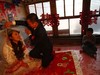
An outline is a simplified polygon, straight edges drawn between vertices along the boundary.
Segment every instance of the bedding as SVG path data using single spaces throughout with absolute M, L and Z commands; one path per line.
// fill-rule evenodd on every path
M 40 59 L 36 59 L 30 58 L 28 54 L 31 49 L 31 47 L 27 46 L 29 42 L 25 42 L 26 38 L 28 38 L 28 37 L 25 33 L 24 31 L 25 27 L 23 26 L 14 26 L 16 27 L 12 27 L 8 29 L 14 29 L 20 31 L 20 34 L 23 42 L 26 47 L 26 48 L 25 52 L 24 50 L 25 56 L 24 55 L 25 59 L 19 62 L 16 61 L 13 65 L 13 63 L 16 59 L 15 55 L 14 57 L 14 52 L 13 51 L 10 43 L 8 39 L 7 33 L 7 29 L 4 29 L 0 31 L 0 67 L 3 67 L 1 68 L 0 69 L 0 75 L 20 75 L 24 74 L 24 73 L 29 71 L 31 69 L 35 68 L 39 68 L 41 65 L 41 60 Z
M 6 31 L 7 32 L 4 28 L 4 30 L 0 30 L 0 75 L 4 75 L 3 74 L 6 67 L 7 69 L 8 65 L 3 55 L 3 47 L 6 40 L 7 33 L 6 35 Z

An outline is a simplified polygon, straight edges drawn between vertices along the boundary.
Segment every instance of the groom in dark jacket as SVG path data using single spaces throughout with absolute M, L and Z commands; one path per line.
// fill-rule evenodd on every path
M 31 41 L 31 45 L 35 46 L 34 47 L 30 52 L 29 54 L 31 56 L 29 57 L 36 58 L 42 59 L 42 67 L 47 67 L 53 59 L 53 53 L 52 55 L 53 47 L 53 46 L 50 40 L 47 35 L 46 31 L 43 25 L 39 19 L 38 18 L 36 14 L 32 13 L 28 15 L 27 18 L 28 28 L 30 28 L 25 30 L 27 34 L 28 34 Z

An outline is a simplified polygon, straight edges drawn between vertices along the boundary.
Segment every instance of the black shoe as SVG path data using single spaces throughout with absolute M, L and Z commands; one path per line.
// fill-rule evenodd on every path
M 54 58 L 54 55 L 52 55 L 52 56 L 47 58 L 47 57 L 42 59 L 42 66 L 43 68 L 47 68 L 51 62 Z

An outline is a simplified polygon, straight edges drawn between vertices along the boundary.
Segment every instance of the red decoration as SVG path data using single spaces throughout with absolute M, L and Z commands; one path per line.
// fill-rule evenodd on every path
M 88 21 L 88 25 L 91 25 L 93 23 L 97 24 L 97 17 L 95 16 L 97 11 L 98 10 L 93 10 L 95 11 L 89 11 L 87 17 L 86 15 Z M 84 13 L 80 12 L 80 17 L 81 21 L 80 19 L 80 24 L 83 24 L 83 16 L 86 16 L 84 15 L 82 14 Z
M 42 13 L 41 18 L 42 16 L 41 21 L 44 25 L 51 26 L 57 25 L 58 27 L 59 23 L 59 14 L 55 14 L 51 15 L 47 13 L 48 14 L 43 14 Z
M 97 24 L 97 17 L 95 16 L 91 19 L 92 23 L 93 23 Z M 97 10 L 95 10 L 91 12 L 93 13 L 91 14 L 96 15 Z
M 0 21 L 4 20 L 3 19 L 8 21 L 11 20 L 9 21 L 14 20 L 12 19 L 16 16 L 16 12 L 15 5 L 13 4 L 1 1 L 0 2 Z M 11 16 L 12 16 L 12 17 L 11 18 Z

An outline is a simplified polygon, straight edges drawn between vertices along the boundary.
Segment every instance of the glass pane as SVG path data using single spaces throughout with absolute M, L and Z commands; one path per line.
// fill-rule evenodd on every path
M 37 15 L 39 18 L 40 20 L 42 13 L 43 15 L 42 3 L 37 3 L 36 6 L 37 11 Z
M 88 26 L 94 29 L 94 34 L 100 34 L 100 17 L 98 17 L 97 24 L 93 23 L 90 25 Z M 99 11 L 100 5 L 100 0 L 91 0 L 91 6 L 90 8 L 93 12 L 96 8 L 97 11 Z
M 78 19 L 70 19 L 70 34 L 74 34 L 72 35 L 77 34 L 81 34 L 81 26 L 79 21 L 80 21 L 79 17 Z
M 45 2 L 43 3 L 44 9 L 44 14 L 47 14 L 45 13 L 51 14 L 50 9 L 50 2 Z
M 98 17 L 97 24 L 93 23 L 90 25 L 88 26 L 92 28 L 93 28 L 94 32 L 94 34 L 100 34 L 100 17 Z
M 66 9 L 65 7 L 66 11 L 66 16 L 72 16 L 73 14 L 73 0 L 65 0 L 65 5 Z
M 35 13 L 35 7 L 33 3 L 32 5 L 30 5 L 28 6 L 29 10 L 29 13 Z
M 66 29 L 70 29 L 68 27 L 68 20 L 64 19 L 65 20 L 59 20 L 59 23 L 58 30 Z
M 62 16 L 64 16 L 64 7 L 63 0 L 57 0 L 56 2 L 57 14 L 59 14 L 60 18 Z
M 44 28 L 46 29 L 48 37 L 49 36 L 53 36 L 53 34 L 52 27 L 50 26 L 45 25 Z
M 75 0 L 75 15 L 80 15 L 80 12 L 82 12 L 82 6 L 83 0 Z
M 90 8 L 93 12 L 95 9 L 98 11 L 100 7 L 100 0 L 91 0 L 91 4 Z
M 45 25 L 44 27 L 46 30 L 47 31 L 51 31 L 52 29 L 52 27 L 50 26 Z
M 68 23 L 68 19 L 63 19 L 65 20 L 59 20 L 60 24 L 59 22 L 58 30 L 59 36 L 64 35 L 69 35 L 69 30 Z

